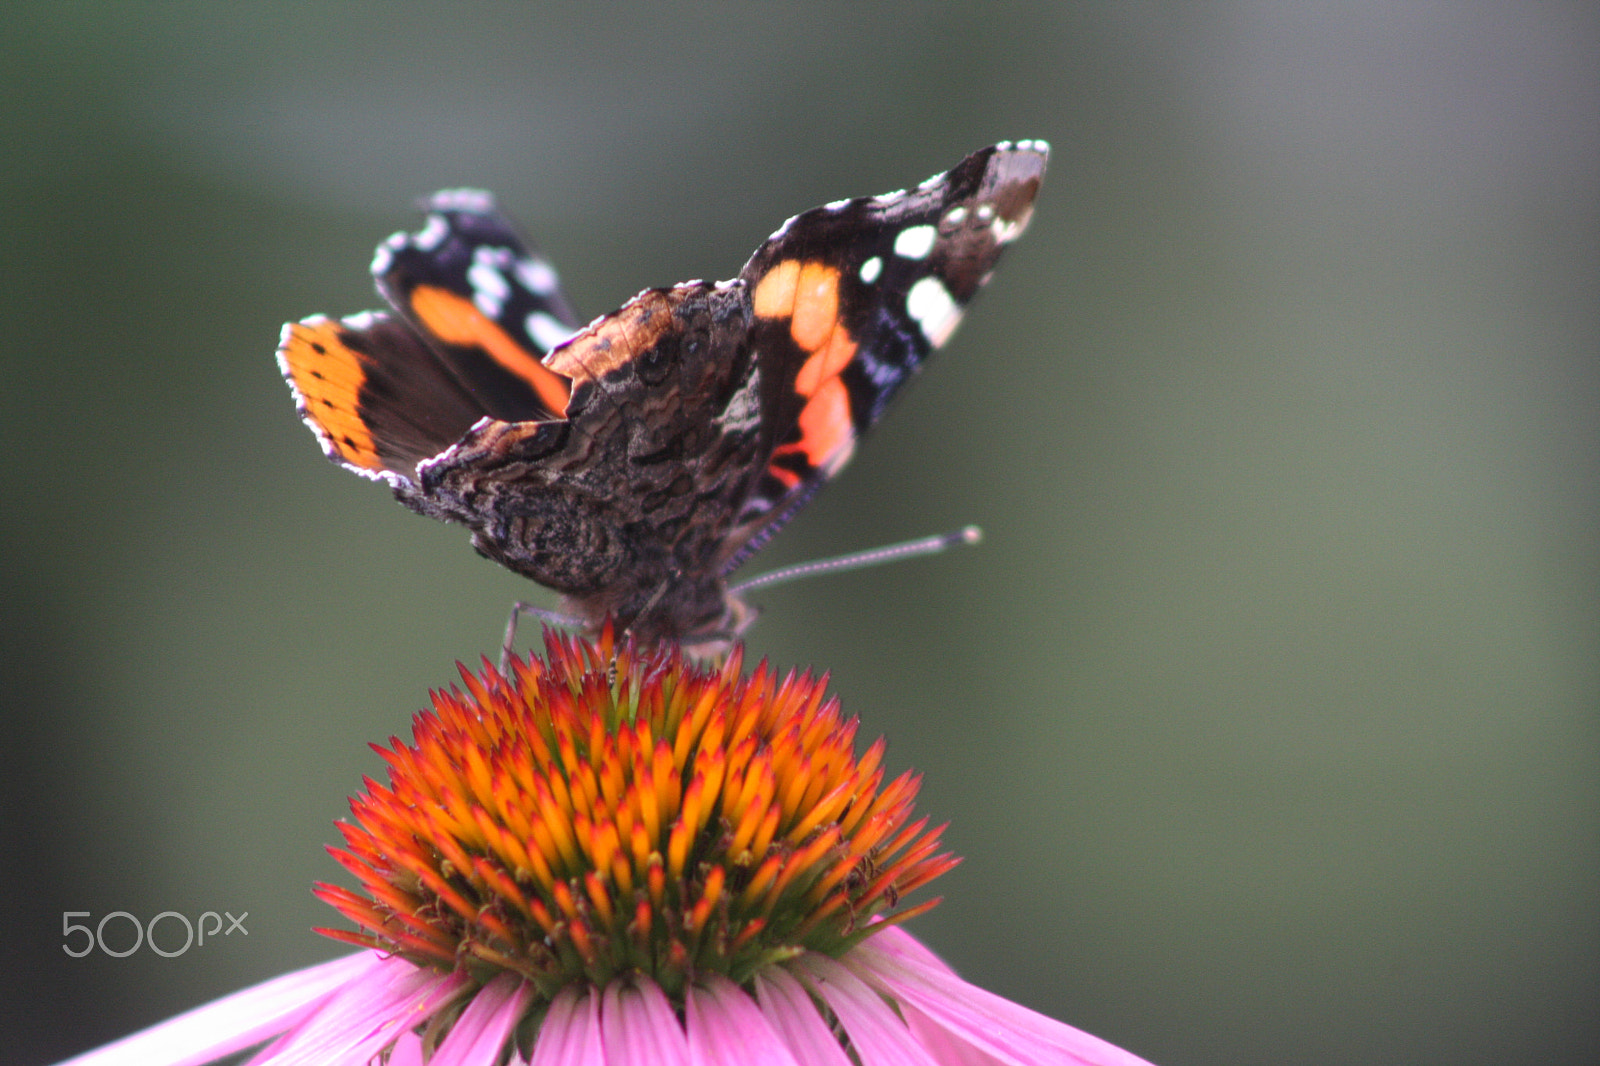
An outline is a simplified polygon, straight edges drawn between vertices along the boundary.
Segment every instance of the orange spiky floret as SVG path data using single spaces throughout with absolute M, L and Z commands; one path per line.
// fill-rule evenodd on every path
M 411 744 L 395 738 L 377 750 L 390 769 L 388 786 L 373 781 L 350 803 L 354 822 L 340 825 L 345 847 L 329 850 L 360 881 L 361 893 L 323 884 L 318 894 L 358 926 L 359 932 L 324 930 L 335 938 L 399 953 L 423 965 L 465 970 L 480 981 L 511 968 L 549 994 L 574 980 L 603 981 L 630 970 L 649 974 L 671 993 L 700 972 L 718 972 L 744 984 L 768 961 L 808 949 L 836 956 L 901 916 L 887 914 L 902 895 L 955 865 L 955 858 L 938 852 L 939 832 L 911 819 L 918 778 L 905 773 L 883 787 L 883 741 L 854 756 L 856 726 L 825 693 L 826 678 L 791 672 L 781 677 L 764 662 L 744 676 L 739 649 L 720 668 L 700 668 L 670 645 L 642 652 L 607 629 L 595 643 L 546 633 L 546 659 L 514 660 L 509 672 L 461 670 L 461 686 L 432 693 L 432 709 L 415 716 Z

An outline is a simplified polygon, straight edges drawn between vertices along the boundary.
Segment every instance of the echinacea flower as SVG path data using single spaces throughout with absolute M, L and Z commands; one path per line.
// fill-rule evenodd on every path
M 433 709 L 415 717 L 413 740 L 376 748 L 390 767 L 387 787 L 368 779 L 334 855 L 358 879 L 360 891 L 322 884 L 317 893 L 359 928 L 321 931 L 364 950 L 266 982 L 70 1061 L 81 1066 L 200 1064 L 266 1042 L 251 1064 L 442 1066 L 661 1064 L 1138 1064 L 1138 1057 L 963 981 L 898 926 L 938 900 L 900 909 L 899 900 L 957 863 L 911 806 L 920 781 L 908 772 L 884 784 L 882 740 L 855 755 L 855 726 L 810 674 L 778 676 L 764 664 L 745 677 L 738 649 L 721 668 L 698 667 L 669 645 L 642 652 L 606 631 L 595 644 L 546 634 L 547 660 L 516 661 L 509 674 L 461 671 L 464 688 L 433 693 Z

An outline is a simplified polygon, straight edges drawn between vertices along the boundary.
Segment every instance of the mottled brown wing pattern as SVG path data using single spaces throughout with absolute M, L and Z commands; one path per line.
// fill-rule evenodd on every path
M 618 312 L 596 321 L 551 355 L 551 365 L 575 382 L 565 420 L 520 423 L 484 421 L 438 458 L 423 464 L 415 491 L 401 492 L 405 503 L 424 513 L 468 525 L 482 554 L 567 596 L 566 609 L 589 621 L 614 615 L 648 638 L 719 625 L 726 610 L 721 582 L 702 563 L 715 552 L 759 468 L 761 441 L 754 364 L 747 355 L 748 311 L 743 287 L 694 284 L 642 293 Z

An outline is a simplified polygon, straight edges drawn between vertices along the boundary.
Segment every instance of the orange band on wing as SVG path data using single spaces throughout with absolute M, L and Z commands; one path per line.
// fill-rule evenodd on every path
M 791 335 L 804 351 L 816 351 L 825 344 L 838 319 L 839 294 L 838 289 L 840 275 L 838 269 L 818 261 L 808 261 L 800 267 L 795 289 Z
M 774 450 L 774 460 L 786 454 L 801 453 L 811 466 L 828 474 L 835 472 L 849 458 L 854 445 L 854 434 L 848 392 L 842 380 L 835 376 L 826 380 L 802 409 L 798 421 L 801 436 L 799 440 Z M 768 470 L 782 480 L 796 480 L 791 473 L 775 464 Z
M 800 271 L 799 260 L 785 260 L 764 274 L 758 283 L 752 297 L 753 309 L 756 316 L 766 318 L 780 318 L 789 316 L 794 308 L 796 285 Z
M 811 397 L 829 380 L 840 374 L 856 355 L 857 344 L 839 320 L 840 270 L 819 260 L 785 260 L 770 269 L 757 284 L 752 299 L 754 314 L 764 318 L 790 318 L 789 329 L 791 338 L 809 357 L 798 372 L 793 389 L 802 396 Z
M 358 354 L 345 345 L 340 336 L 345 327 L 332 320 L 292 324 L 282 355 L 304 408 L 304 416 L 318 427 L 337 452 L 340 460 L 354 466 L 370 470 L 384 470 L 371 434 L 358 412 L 359 392 L 366 377 Z
M 528 384 L 551 413 L 564 415 L 570 395 L 569 381 L 545 366 L 514 341 L 500 326 L 481 312 L 470 300 L 444 289 L 432 286 L 419 286 L 410 294 L 411 311 L 430 332 L 446 343 L 467 347 L 476 346 L 488 353 L 500 366 Z
M 777 320 L 788 316 L 790 337 L 807 357 L 795 376 L 793 391 L 807 400 L 797 419 L 799 439 L 776 448 L 767 472 L 790 489 L 797 485 L 803 476 L 782 464 L 783 458 L 798 455 L 813 469 L 832 474 L 850 458 L 855 438 L 849 392 L 840 375 L 856 356 L 859 346 L 839 317 L 840 269 L 819 260 L 784 260 L 767 271 L 756 285 L 751 301 L 756 316 Z
M 803 396 L 812 397 L 824 383 L 837 377 L 857 354 L 857 344 L 841 323 L 835 323 L 828 337 L 827 344 L 814 352 L 802 366 L 795 383 L 795 391 Z

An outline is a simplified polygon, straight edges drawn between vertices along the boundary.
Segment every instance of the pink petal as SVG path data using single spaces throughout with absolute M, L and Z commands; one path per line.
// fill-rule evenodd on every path
M 898 1007 L 912 1031 L 943 1066 L 997 1066 L 1001 1061 L 958 1038 L 937 1024 L 927 1015 L 904 1002 L 899 1002 Z M 882 939 L 878 941 L 887 954 L 904 957 L 953 976 L 956 972 L 929 949 L 898 927 L 889 927 L 873 935 Z
M 712 974 L 690 989 L 686 1001 L 686 1026 L 690 1059 L 698 1066 L 703 1063 L 713 1066 L 799 1066 L 783 1039 L 750 996 L 725 977 Z
M 891 926 L 873 934 L 868 939 L 885 954 L 937 969 L 954 976 L 956 972 L 935 953 L 899 926 Z
M 961 1039 L 906 1002 L 900 1001 L 896 1006 L 905 1019 L 910 1030 L 941 1066 L 1005 1066 L 1004 1062 Z
M 868 939 L 844 957 L 849 968 L 888 995 L 921 1011 L 929 1022 L 1004 1063 L 1031 1066 L 1038 1063 L 1076 1063 L 1085 1066 L 1150 1066 L 1146 1061 L 1103 1040 L 1039 1014 L 960 979 L 945 967 L 902 931 L 891 929 Z
M 605 989 L 600 1022 L 606 1063 L 624 1066 L 647 1064 L 654 1066 L 689 1066 L 690 1062 L 686 1037 L 665 995 L 653 981 L 642 976 L 629 983 L 614 981 Z
M 384 1066 L 425 1066 L 422 1050 L 422 1041 L 420 1036 L 414 1032 L 407 1032 L 398 1040 L 384 1062 Z
M 364 1064 L 406 1032 L 425 1021 L 459 992 L 468 979 L 457 973 L 446 975 L 418 967 L 398 957 L 390 957 L 361 980 L 349 983 L 287 1037 L 250 1061 L 252 1066 L 325 1066 Z
M 810 1066 L 851 1066 L 850 1060 L 809 994 L 796 978 L 781 968 L 773 967 L 762 972 L 755 980 L 757 997 L 763 1012 L 797 1058 Z
M 882 997 L 858 977 L 837 962 L 824 956 L 812 954 L 800 958 L 795 964 L 810 980 L 810 984 L 826 1003 L 844 1028 L 852 1046 L 864 1066 L 938 1066 L 936 1061 L 913 1036 L 899 1016 L 884 1001 Z
M 435 1051 L 429 1066 L 474 1066 L 496 1062 L 533 993 L 532 987 L 510 974 L 503 974 L 482 987 L 462 1013 L 449 1034 Z
M 599 1022 L 599 996 L 589 992 L 581 992 L 570 986 L 561 991 L 552 1002 L 538 1035 L 529 1066 L 605 1066 Z
M 347 983 L 358 982 L 383 961 L 377 952 L 361 952 L 277 977 L 194 1009 L 112 1043 L 65 1061 L 58 1066 L 193 1066 L 245 1049 L 292 1027 L 317 1009 L 321 1002 Z

